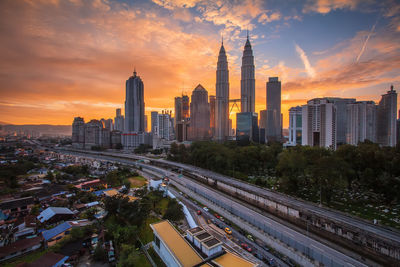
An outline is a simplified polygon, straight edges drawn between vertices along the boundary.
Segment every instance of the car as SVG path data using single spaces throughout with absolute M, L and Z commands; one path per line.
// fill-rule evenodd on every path
M 246 243 L 241 243 L 241 246 L 242 248 L 247 250 L 248 246 Z
M 251 253 L 252 252 L 252 248 L 250 246 L 249 248 L 248 246 L 247 251 Z
M 224 222 L 224 219 L 221 215 L 219 219 L 223 222 Z
M 197 215 L 201 215 L 202 214 L 201 210 L 197 210 Z
M 250 241 L 254 242 L 254 240 L 252 236 L 253 235 L 248 234 L 250 235 L 247 235 L 247 237 Z
M 232 230 L 230 228 L 226 227 L 225 230 L 226 233 L 230 235 L 232 234 Z
M 216 213 L 213 215 L 218 219 L 220 219 L 220 216 Z
M 204 209 L 207 213 L 209 210 L 207 207 L 203 207 L 203 211 Z

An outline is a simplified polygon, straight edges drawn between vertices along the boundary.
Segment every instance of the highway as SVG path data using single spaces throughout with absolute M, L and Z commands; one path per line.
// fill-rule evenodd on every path
M 342 253 L 337 251 L 294 230 L 254 211 L 241 204 L 234 201 L 220 192 L 207 187 L 203 184 L 195 182 L 194 181 L 183 176 L 180 176 L 168 170 L 140 163 L 139 165 L 150 170 L 156 171 L 168 176 L 172 180 L 183 187 L 185 190 L 190 189 L 193 195 L 193 198 L 196 198 L 196 194 L 202 195 L 211 201 L 214 200 L 219 202 L 225 206 L 229 206 L 230 211 L 239 211 L 240 214 L 232 214 L 251 224 L 255 225 L 255 223 L 270 227 L 274 231 L 279 232 L 281 237 L 289 238 L 298 242 L 305 246 L 310 251 L 314 251 L 309 255 L 315 257 L 314 259 L 319 261 L 318 257 L 324 257 L 325 261 L 330 262 L 330 266 L 367 266 L 362 263 Z M 130 160 L 94 154 L 85 154 L 73 152 L 66 152 L 68 153 L 91 158 L 100 159 L 112 162 L 118 162 L 129 165 L 138 165 Z M 258 228 L 254 227 L 257 231 L 262 232 L 265 237 L 267 235 Z M 230 180 L 230 184 L 234 181 Z

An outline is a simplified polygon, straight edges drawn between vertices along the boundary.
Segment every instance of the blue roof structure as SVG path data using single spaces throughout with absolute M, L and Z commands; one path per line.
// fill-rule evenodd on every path
M 97 197 L 101 196 L 103 192 L 108 191 L 113 189 L 114 188 L 110 188 L 106 189 L 100 190 L 93 192 Z
M 65 222 L 49 230 L 43 231 L 42 234 L 43 238 L 47 241 L 61 233 L 66 231 L 71 228 L 72 228 L 72 226 L 69 222 Z
M 52 218 L 54 215 L 59 214 L 74 214 L 70 209 L 62 207 L 49 207 L 40 213 L 38 217 L 37 215 L 37 219 L 42 223 Z

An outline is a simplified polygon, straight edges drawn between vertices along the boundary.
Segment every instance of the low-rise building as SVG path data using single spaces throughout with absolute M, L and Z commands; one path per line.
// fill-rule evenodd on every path
M 71 219 L 74 215 L 74 214 L 70 209 L 63 207 L 49 207 L 40 213 L 37 217 L 38 220 L 42 223 L 46 222 L 47 223 L 54 223 L 62 220 L 66 220 Z
M 8 216 L 16 217 L 24 215 L 29 213 L 31 209 L 34 205 L 34 201 L 33 197 L 26 197 L 22 198 L 3 201 L 0 205 L 0 209 L 2 213 Z
M 42 238 L 43 237 L 39 236 L 38 237 L 30 238 L 19 240 L 15 242 L 1 248 L 0 251 L 0 262 L 14 258 L 35 250 L 39 249 L 42 245 Z
M 158 223 L 150 224 L 154 234 L 153 246 L 156 252 L 168 267 L 173 266 L 209 266 L 228 267 L 232 266 L 249 267 L 257 266 L 258 265 L 224 250 L 220 241 L 205 231 L 201 227 L 197 227 L 187 230 L 187 240 L 174 228 L 170 222 L 166 220 Z

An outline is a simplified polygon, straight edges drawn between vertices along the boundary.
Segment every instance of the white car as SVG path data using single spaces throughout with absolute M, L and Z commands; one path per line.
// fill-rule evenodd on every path
M 204 209 L 207 213 L 209 210 L 207 207 L 203 207 L 203 211 Z

